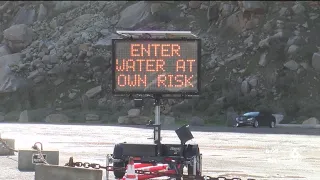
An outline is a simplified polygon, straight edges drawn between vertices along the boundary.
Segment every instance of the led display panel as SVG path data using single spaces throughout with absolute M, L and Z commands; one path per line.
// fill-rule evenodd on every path
M 199 94 L 200 86 L 199 77 L 200 61 L 200 55 L 201 51 L 199 39 L 118 39 L 112 39 L 113 50 L 112 73 L 113 78 L 112 86 L 114 94 L 195 94 Z

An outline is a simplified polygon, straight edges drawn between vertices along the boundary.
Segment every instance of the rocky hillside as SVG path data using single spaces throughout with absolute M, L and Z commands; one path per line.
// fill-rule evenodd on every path
M 203 91 L 199 98 L 181 101 L 177 100 L 164 101 L 163 111 L 165 123 L 171 123 L 175 120 L 190 120 L 194 123 L 225 123 L 227 119 L 238 113 L 250 110 L 267 110 L 286 115 L 283 122 L 300 122 L 311 117 L 320 118 L 320 48 L 320 2 L 294 2 L 226 1 L 222 2 L 196 1 L 39 1 L 8 1 L 0 3 L 0 120 L 11 121 L 38 121 L 82 122 L 89 120 L 96 122 L 115 122 L 119 119 L 122 123 L 147 121 L 152 115 L 152 101 L 146 101 L 143 109 L 134 109 L 131 100 L 112 97 L 111 93 L 111 39 L 117 37 L 115 30 L 189 30 L 201 37 L 203 45 L 202 56 L 202 77 Z

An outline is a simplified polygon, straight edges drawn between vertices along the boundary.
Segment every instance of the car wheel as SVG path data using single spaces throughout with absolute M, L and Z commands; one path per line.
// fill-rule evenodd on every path
M 239 123 L 237 123 L 233 126 L 235 127 L 239 127 Z
M 259 127 L 259 122 L 256 120 L 255 120 L 253 125 L 255 128 Z
M 270 128 L 275 128 L 275 124 L 276 125 L 275 121 L 271 121 L 270 124 Z

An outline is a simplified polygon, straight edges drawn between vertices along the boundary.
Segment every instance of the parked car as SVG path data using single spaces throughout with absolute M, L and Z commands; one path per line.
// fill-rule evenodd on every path
M 271 114 L 273 113 L 263 112 L 248 112 L 239 116 L 235 119 L 236 123 L 235 122 L 235 127 L 248 126 L 252 126 L 256 128 L 262 126 L 269 126 L 270 128 L 274 128 L 276 125 L 276 118 Z

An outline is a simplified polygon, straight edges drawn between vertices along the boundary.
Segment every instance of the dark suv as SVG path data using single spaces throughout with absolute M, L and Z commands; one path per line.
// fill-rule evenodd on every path
M 252 126 L 256 128 L 260 126 L 269 126 L 270 128 L 274 128 L 276 124 L 276 120 L 272 113 L 264 112 L 248 112 L 239 116 L 235 119 L 236 123 L 235 122 L 235 127 L 246 126 Z

